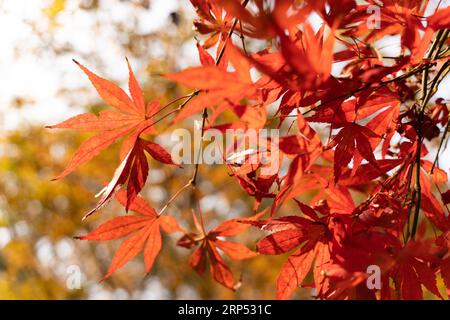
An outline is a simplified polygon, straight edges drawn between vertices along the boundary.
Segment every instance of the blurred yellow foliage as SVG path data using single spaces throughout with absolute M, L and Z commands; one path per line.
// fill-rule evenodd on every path
M 66 5 L 66 0 L 54 0 L 48 7 L 44 9 L 45 14 L 50 18 L 52 19 L 56 18 L 56 17 L 59 13 L 63 11 Z

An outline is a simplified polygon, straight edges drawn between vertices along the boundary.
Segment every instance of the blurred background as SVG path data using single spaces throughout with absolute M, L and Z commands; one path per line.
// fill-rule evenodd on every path
M 108 219 L 122 213 L 123 209 L 113 203 L 85 223 L 80 219 L 95 203 L 94 195 L 111 176 L 118 162 L 118 146 L 109 149 L 62 181 L 49 181 L 64 169 L 74 151 L 87 136 L 71 130 L 48 130 L 43 127 L 83 112 L 94 112 L 105 108 L 92 85 L 71 59 L 75 58 L 92 70 L 126 88 L 128 79 L 125 55 L 129 58 L 138 80 L 143 86 L 147 100 L 160 97 L 163 103 L 186 93 L 159 76 L 198 63 L 192 20 L 195 14 L 188 0 L 50 0 L 46 1 L 0 0 L 0 299 L 7 299 L 130 299 L 273 298 L 276 277 L 283 258 L 257 258 L 250 261 L 230 263 L 236 278 L 243 278 L 243 285 L 235 294 L 214 282 L 208 276 L 200 277 L 187 265 L 190 251 L 176 246 L 177 236 L 166 237 L 163 241 L 163 248 L 150 275 L 146 278 L 142 259 L 136 258 L 105 282 L 98 283 L 106 271 L 121 240 L 105 243 L 90 243 L 74 240 L 73 236 L 86 233 Z M 224 167 L 201 168 L 200 189 L 211 191 L 200 200 L 210 227 L 222 220 L 251 214 L 252 205 L 233 179 L 229 179 Z M 189 179 L 192 167 L 182 170 L 165 169 L 152 161 L 147 186 L 143 194 L 157 210 Z M 170 214 L 181 217 L 180 221 L 190 221 L 192 199 L 186 194 L 169 207 Z M 74 271 L 81 274 L 80 288 L 72 288 L 70 277 Z M 163 145 L 169 135 L 163 131 L 158 138 Z M 254 247 L 255 239 L 247 239 L 250 247 Z
M 258 257 L 249 261 L 229 263 L 236 277 L 244 281 L 238 292 L 232 292 L 213 282 L 209 276 L 200 277 L 187 265 L 190 251 L 176 246 L 177 236 L 164 237 L 162 250 L 150 275 L 146 276 L 142 259 L 135 258 L 106 281 L 98 284 L 108 267 L 121 240 L 106 243 L 84 242 L 72 239 L 76 235 L 84 234 L 108 219 L 124 212 L 116 203 L 112 203 L 83 223 L 80 218 L 95 204 L 95 196 L 104 181 L 109 179 L 118 163 L 118 146 L 111 147 L 62 181 L 51 181 L 65 166 L 75 150 L 88 135 L 68 130 L 50 130 L 43 128 L 83 112 L 95 112 L 106 107 L 86 77 L 70 59 L 76 59 L 98 74 L 117 83 L 123 88 L 127 88 L 128 74 L 125 57 L 129 58 L 137 78 L 143 86 L 147 100 L 159 97 L 163 103 L 187 93 L 161 77 L 163 73 L 173 72 L 198 63 L 192 20 L 196 16 L 188 0 L 0 0 L 0 299 L 268 299 L 274 297 L 275 281 L 284 257 Z M 199 181 L 200 190 L 209 190 L 200 201 L 209 227 L 213 227 L 222 220 L 251 214 L 252 201 L 228 175 L 224 166 L 202 166 Z M 188 180 L 193 168 L 177 169 L 163 167 L 152 161 L 147 185 L 142 194 L 157 210 Z M 179 218 L 183 227 L 188 229 L 193 201 L 187 192 L 169 207 L 168 212 Z M 388 55 L 398 49 L 398 38 L 382 40 L 380 46 Z M 248 232 L 239 239 L 254 248 L 259 232 Z M 168 142 L 170 133 L 161 128 L 161 133 L 156 140 L 163 145 Z M 448 78 L 437 95 L 449 99 Z M 439 159 L 446 172 L 450 166 L 448 151 Z M 70 279 L 74 271 L 80 274 L 80 286 L 74 288 Z M 295 298 L 311 298 L 310 290 L 298 290 Z

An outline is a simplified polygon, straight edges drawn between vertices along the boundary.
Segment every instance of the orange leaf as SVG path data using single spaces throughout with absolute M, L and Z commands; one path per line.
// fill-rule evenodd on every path
M 128 59 L 126 59 L 129 71 L 129 90 L 134 103 L 134 107 L 137 113 L 143 115 L 146 113 L 144 96 L 142 90 L 137 81 L 135 77 L 129 62 Z
M 225 253 L 232 259 L 236 260 L 240 260 L 252 258 L 258 255 L 254 252 L 249 249 L 245 246 L 239 243 L 227 241 L 219 240 L 215 240 L 216 245 Z
M 267 255 L 275 255 L 284 253 L 289 251 L 298 246 L 305 241 L 305 234 L 303 230 L 297 229 L 287 229 L 270 235 L 260 240 L 257 245 L 257 249 L 259 253 Z
M 157 256 L 161 249 L 161 235 L 159 227 L 159 221 L 155 221 L 149 228 L 149 232 L 148 239 L 145 246 L 143 254 L 147 273 L 151 271 L 152 267 Z
M 147 216 L 132 216 L 128 215 L 114 218 L 101 225 L 95 229 L 91 232 L 84 236 L 77 237 L 77 239 L 84 240 L 95 240 L 99 241 L 117 239 L 126 236 L 139 229 L 147 225 L 152 218 Z
M 138 196 L 130 203 L 129 208 L 131 211 L 145 215 L 155 217 L 157 216 L 156 212 L 142 197 Z M 116 194 L 116 198 L 125 208 L 126 204 L 126 194 L 127 193 L 122 190 Z
M 164 76 L 171 80 L 175 81 L 188 87 L 198 89 L 205 90 L 218 89 L 222 89 L 227 86 L 232 86 L 236 85 L 236 82 L 239 82 L 234 74 L 226 72 L 222 70 L 215 66 L 204 66 L 200 67 L 192 67 L 175 74 L 168 74 Z
M 55 178 L 55 180 L 61 179 L 71 173 L 81 165 L 87 162 L 97 155 L 103 150 L 105 149 L 115 141 L 132 130 L 134 127 L 128 126 L 123 128 L 104 132 L 100 134 L 94 136 L 83 142 L 75 153 L 73 157 L 67 166 L 62 173 Z
M 126 113 L 137 114 L 137 111 L 133 103 L 126 93 L 123 90 L 113 83 L 105 79 L 98 76 L 90 71 L 80 63 L 75 60 L 74 61 L 83 71 L 88 77 L 96 89 L 99 94 L 107 104 L 121 111 Z
M 106 275 L 101 279 L 104 280 L 112 275 L 115 271 L 123 266 L 130 260 L 136 256 L 142 249 L 152 229 L 152 225 L 151 225 L 144 228 L 131 236 L 122 243 L 117 250 L 114 256 L 111 264 Z
M 298 249 L 294 254 L 292 254 L 284 264 L 280 272 L 279 276 L 277 280 L 277 290 L 276 299 L 288 299 L 297 288 L 299 287 L 311 268 L 312 263 L 314 259 L 314 250 L 309 250 L 305 252 L 302 252 L 302 249 Z
M 174 218 L 170 216 L 162 215 L 159 217 L 160 223 L 160 225 L 164 232 L 168 234 L 176 232 L 181 232 L 183 231 L 181 227 L 178 224 L 178 223 L 175 218 Z
M 167 164 L 175 164 L 172 160 L 171 156 L 163 147 L 156 143 L 150 141 L 144 140 L 142 140 L 142 144 L 144 149 L 156 160 L 162 163 Z
M 51 129 L 58 128 L 65 128 L 78 130 L 91 132 L 96 131 L 101 131 L 117 129 L 135 124 L 136 124 L 141 120 L 136 116 L 132 116 L 118 112 L 107 110 L 99 112 L 99 116 L 88 113 L 75 116 L 64 121 L 58 124 L 46 127 Z
M 217 236 L 221 236 L 226 237 L 238 235 L 248 229 L 251 225 L 244 222 L 257 220 L 261 216 L 266 213 L 266 210 L 256 214 L 247 218 L 228 220 L 222 223 L 214 229 L 210 231 L 210 234 L 214 234 Z
M 232 273 L 219 254 L 214 244 L 209 241 L 208 249 L 210 260 L 210 271 L 213 277 L 217 282 L 230 289 L 234 290 L 235 285 L 234 278 Z

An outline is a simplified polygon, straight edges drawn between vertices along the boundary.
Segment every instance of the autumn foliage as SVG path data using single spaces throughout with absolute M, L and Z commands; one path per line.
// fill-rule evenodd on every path
M 179 233 L 178 245 L 192 251 L 188 264 L 200 275 L 210 274 L 218 283 L 232 290 L 238 290 L 239 282 L 230 270 L 228 260 L 250 259 L 258 255 L 287 255 L 276 282 L 276 299 L 288 299 L 299 287 L 314 288 L 313 297 L 324 299 L 422 299 L 425 291 L 445 299 L 436 282 L 442 280 L 450 293 L 450 232 L 448 176 L 439 166 L 439 156 L 445 148 L 445 140 L 449 125 L 449 110 L 447 101 L 433 98 L 442 80 L 450 70 L 449 49 L 450 7 L 427 10 L 430 1 L 389 0 L 364 2 L 352 0 L 329 1 L 259 0 L 190 0 L 198 15 L 194 23 L 198 38 L 197 48 L 201 65 L 164 76 L 194 91 L 161 107 L 157 97 L 147 102 L 129 64 L 129 95 L 115 84 L 98 76 L 76 61 L 102 98 L 111 108 L 97 114 L 81 114 L 49 128 L 66 128 L 97 133 L 81 145 L 66 168 L 56 179 L 63 178 L 120 139 L 122 144 L 116 171 L 100 194 L 98 204 L 85 215 L 94 214 L 115 197 L 128 213 L 107 221 L 91 232 L 77 239 L 103 241 L 127 237 L 118 248 L 104 280 L 141 252 L 148 273 L 162 247 L 161 229 L 166 234 Z M 198 195 L 209 192 L 198 188 L 199 164 L 186 167 L 186 183 L 167 203 L 155 204 L 160 210 L 155 210 L 139 194 L 147 182 L 149 168 L 154 160 L 175 167 L 169 151 L 153 141 L 160 123 L 166 131 L 175 125 L 190 124 L 193 115 L 202 117 L 202 132 L 211 129 L 280 129 L 279 156 L 273 175 L 263 174 L 262 163 L 225 164 L 232 181 L 254 199 L 254 211 L 245 216 L 224 221 L 211 230 L 206 230 Z M 179 225 L 189 225 L 170 216 L 170 202 L 184 195 L 194 196 L 198 204 L 192 210 L 194 230 L 186 230 Z M 376 44 L 387 36 L 398 36 L 400 52 L 393 56 L 384 56 Z M 262 234 L 254 250 L 226 238 L 250 231 Z M 368 266 L 377 265 L 381 271 L 381 288 L 369 288 L 366 283 Z M 294 203 L 297 210 L 285 212 L 286 203 Z M 223 122 L 224 114 L 233 115 L 234 121 Z M 379 8 L 377 17 L 369 8 Z M 312 23 L 312 15 L 321 23 Z

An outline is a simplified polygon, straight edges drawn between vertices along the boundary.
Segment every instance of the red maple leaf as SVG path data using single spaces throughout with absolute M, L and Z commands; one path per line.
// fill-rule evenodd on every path
M 203 225 L 193 214 L 196 230 L 195 232 L 186 234 L 178 241 L 178 245 L 183 247 L 190 248 L 197 246 L 197 248 L 190 257 L 189 264 L 198 274 L 203 275 L 206 268 L 207 258 L 209 258 L 210 268 L 210 272 L 215 281 L 232 290 L 235 290 L 239 284 L 235 282 L 234 276 L 220 254 L 218 249 L 225 253 L 228 257 L 234 260 L 239 260 L 248 259 L 258 255 L 240 243 L 223 240 L 219 239 L 222 237 L 230 237 L 238 235 L 248 229 L 251 225 L 243 223 L 257 219 L 266 212 L 263 211 L 255 215 L 245 219 L 234 219 L 225 221 L 209 232 L 205 232 Z
M 231 104 L 238 105 L 242 97 L 255 98 L 258 92 L 252 81 L 250 74 L 250 65 L 246 57 L 239 51 L 241 50 L 229 43 L 225 49 L 227 56 L 231 63 L 236 69 L 232 72 L 226 71 L 226 66 L 218 65 L 211 65 L 207 62 L 206 58 L 202 59 L 206 64 L 199 67 L 192 67 L 175 74 L 167 74 L 166 77 L 188 87 L 201 90 L 201 93 L 196 97 L 184 108 L 178 113 L 174 121 L 177 122 L 202 110 L 206 107 L 211 107 L 216 105 L 225 100 Z M 200 56 L 204 56 L 204 53 Z
M 140 215 L 127 215 L 113 218 L 102 224 L 87 235 L 76 237 L 77 239 L 84 240 L 106 241 L 129 236 L 119 247 L 116 252 L 107 273 L 102 280 L 111 276 L 115 271 L 123 266 L 142 251 L 146 268 L 146 272 L 149 273 L 160 250 L 162 242 L 160 228 L 168 234 L 183 231 L 173 217 L 160 215 L 159 217 L 154 209 L 148 205 L 143 198 L 137 197 L 129 205 L 129 209 Z M 124 206 L 127 204 L 127 197 L 125 191 L 119 191 L 116 196 L 119 202 Z
M 67 128 L 90 132 L 95 130 L 99 133 L 85 141 L 78 149 L 64 171 L 54 179 L 60 179 L 68 175 L 81 165 L 87 162 L 121 137 L 128 136 L 123 143 L 121 153 L 121 162 L 108 186 L 102 192 L 102 196 L 98 203 L 84 218 L 92 214 L 104 205 L 113 195 L 119 186 L 128 183 L 126 209 L 142 189 L 147 179 L 148 171 L 148 164 L 144 151 L 148 152 L 154 159 L 166 164 L 173 164 L 170 154 L 157 144 L 140 138 L 141 134 L 156 134 L 153 124 L 153 118 L 159 107 L 159 101 L 149 102 L 146 108 L 143 93 L 137 81 L 127 60 L 129 72 L 129 89 L 131 98 L 120 88 L 113 83 L 96 75 L 74 60 L 88 77 L 104 101 L 119 111 L 107 110 L 101 111 L 98 116 L 90 113 L 78 115 L 48 128 Z
M 377 163 L 373 153 L 373 149 L 369 142 L 369 138 L 378 136 L 374 132 L 366 127 L 357 124 L 355 123 L 347 122 L 337 126 L 342 127 L 342 128 L 337 135 L 333 138 L 328 147 L 336 147 L 334 154 L 334 181 L 337 182 L 341 175 L 342 169 L 347 167 L 347 166 L 355 155 L 357 153 L 376 167 L 377 167 Z
M 344 232 L 338 218 L 333 218 L 326 215 L 320 218 L 315 210 L 303 203 L 297 202 L 306 217 L 294 216 L 288 216 L 250 223 L 263 229 L 270 232 L 270 235 L 260 240 L 257 245 L 257 250 L 260 254 L 271 255 L 276 255 L 285 253 L 294 249 L 280 271 L 277 281 L 277 299 L 288 299 L 296 289 L 300 286 L 312 267 L 315 260 L 313 271 L 315 284 L 319 295 L 328 290 L 328 284 L 325 275 L 325 271 L 332 263 L 330 252 L 330 247 L 333 242 L 332 233 L 340 233 Z

